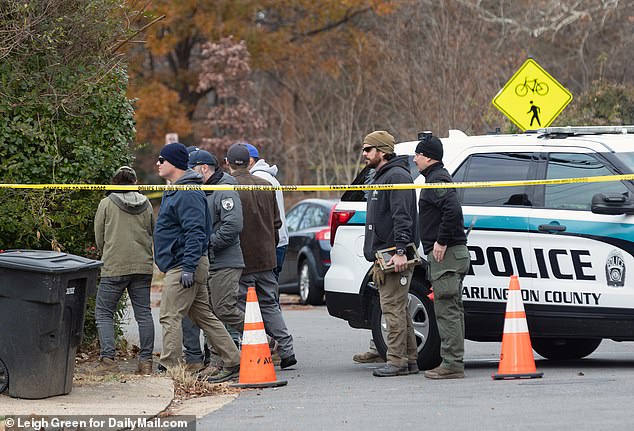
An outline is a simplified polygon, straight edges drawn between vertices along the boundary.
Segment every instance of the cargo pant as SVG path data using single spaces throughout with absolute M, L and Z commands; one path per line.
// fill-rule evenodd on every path
M 379 292 L 381 309 L 387 325 L 387 363 L 399 367 L 406 367 L 410 363 L 417 363 L 417 346 L 411 318 L 408 308 L 408 300 L 409 288 L 413 273 L 413 268 L 402 272 L 391 272 L 383 274 L 383 280 L 374 280 Z
M 430 252 L 427 256 L 430 272 L 429 276 L 434 292 L 434 307 L 437 324 L 441 340 L 441 347 L 442 367 L 449 370 L 459 372 L 464 371 L 464 336 L 465 332 L 464 319 L 464 312 L 462 298 L 462 282 L 469 269 L 470 261 L 469 251 L 465 245 L 458 245 L 447 248 L 443 261 L 438 263 Z
M 165 274 L 160 311 L 160 320 L 163 336 L 163 350 L 160 360 L 161 365 L 167 368 L 177 366 L 182 360 L 182 316 L 187 315 L 195 325 L 202 329 L 210 343 L 223 360 L 224 366 L 231 367 L 239 365 L 240 361 L 240 353 L 222 322 L 213 314 L 209 301 L 209 296 L 206 283 L 209 264 L 207 257 L 203 256 L 200 260 L 194 276 L 194 285 L 190 288 L 184 288 L 180 282 L 182 271 L 181 267 L 171 269 Z

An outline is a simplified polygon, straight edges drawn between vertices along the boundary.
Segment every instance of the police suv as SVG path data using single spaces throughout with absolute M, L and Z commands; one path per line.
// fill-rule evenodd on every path
M 501 341 L 510 275 L 518 275 L 534 351 L 548 359 L 577 359 L 591 354 L 605 338 L 621 341 L 634 340 L 634 181 L 586 182 L 582 178 L 634 173 L 634 126 L 549 128 L 523 134 L 472 136 L 453 130 L 443 139 L 444 163 L 456 182 L 506 181 L 515 183 L 504 187 L 457 189 L 463 210 L 472 267 L 464 280 L 463 295 L 467 339 L 478 341 Z M 325 277 L 326 303 L 331 315 L 348 321 L 352 327 L 370 329 L 380 354 L 386 356 L 386 325 L 381 313 L 378 296 L 370 274 L 371 265 L 363 256 L 364 230 L 366 211 L 365 192 L 346 192 L 333 211 L 331 222 L 331 266 Z M 439 348 L 440 342 L 434 316 L 433 301 L 423 266 L 418 266 L 411 284 L 409 307 L 417 337 L 420 369 L 429 369 L 440 364 Z M 417 142 L 405 142 L 396 145 L 397 154 L 413 155 Z M 522 184 L 523 180 L 572 179 L 538 185 Z M 411 161 L 414 183 L 425 182 Z M 366 167 L 355 181 L 357 185 L 368 181 Z

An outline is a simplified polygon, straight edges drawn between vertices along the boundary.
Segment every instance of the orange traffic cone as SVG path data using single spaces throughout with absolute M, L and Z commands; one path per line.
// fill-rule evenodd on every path
M 500 359 L 498 373 L 492 375 L 493 379 L 539 378 L 543 376 L 543 372 L 537 372 L 536 369 L 526 317 L 517 275 L 513 275 L 510 280 L 504 326 Z
M 287 385 L 287 380 L 277 380 L 271 353 L 267 339 L 256 293 L 254 287 L 249 287 L 247 292 L 244 327 L 242 342 L 239 383 L 230 385 L 234 387 L 247 388 L 252 388 L 275 387 Z

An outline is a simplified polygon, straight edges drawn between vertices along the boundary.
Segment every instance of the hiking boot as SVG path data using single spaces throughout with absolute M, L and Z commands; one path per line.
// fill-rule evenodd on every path
M 280 369 L 284 369 L 288 368 L 297 364 L 297 361 L 294 354 L 285 358 L 282 358 L 280 362 Z
M 147 360 L 139 360 L 136 372 L 136 374 L 143 375 L 148 375 L 152 374 L 152 370 L 153 364 L 152 358 Z
M 207 380 L 210 383 L 221 383 L 236 377 L 239 375 L 240 366 L 238 365 L 232 367 L 225 367 L 221 368 L 218 372 L 208 377 Z
M 190 373 L 195 374 L 196 374 L 200 372 L 206 368 L 206 366 L 201 362 L 195 362 L 193 363 L 187 363 L 185 366 L 185 370 Z
M 117 362 L 113 358 L 101 357 L 100 356 L 99 363 L 94 370 L 94 374 L 99 375 L 113 374 L 119 372 L 119 368 Z
M 377 352 L 369 351 L 361 353 L 355 354 L 353 357 L 353 361 L 357 363 L 378 363 L 385 362 Z
M 431 370 L 425 371 L 424 376 L 430 379 L 457 379 L 464 378 L 464 371 L 453 371 L 440 366 Z
M 209 378 L 216 376 L 223 368 L 223 367 L 219 365 L 219 366 L 210 365 L 203 370 L 197 373 L 197 379 L 200 380 L 206 380 Z
M 378 368 L 373 371 L 373 375 L 377 377 L 390 377 L 408 375 L 409 371 L 408 366 L 400 367 L 391 364 L 387 364 L 382 367 Z
M 418 374 L 419 372 L 418 364 L 415 362 L 413 363 L 408 363 L 408 373 L 411 374 Z

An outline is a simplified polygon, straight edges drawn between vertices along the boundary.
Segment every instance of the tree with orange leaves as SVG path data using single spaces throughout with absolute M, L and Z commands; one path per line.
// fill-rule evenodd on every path
M 302 73 L 317 68 L 331 68 L 347 44 L 343 42 L 359 31 L 357 19 L 370 12 L 382 14 L 390 12 L 395 1 L 365 0 L 226 0 L 222 1 L 200 0 L 154 0 L 149 3 L 146 16 L 148 21 L 164 16 L 161 21 L 150 27 L 146 43 L 131 50 L 132 58 L 130 95 L 138 99 L 136 116 L 139 141 L 149 141 L 157 144 L 162 143 L 165 132 L 177 132 L 186 143 L 194 143 L 203 133 L 193 133 L 192 122 L 206 118 L 207 107 L 200 104 L 216 91 L 215 86 L 199 87 L 198 82 L 202 64 L 201 59 L 202 47 L 205 42 L 216 42 L 231 35 L 236 41 L 244 40 L 251 56 L 251 65 L 255 71 L 266 71 L 272 79 L 288 73 Z M 140 0 L 128 0 L 135 4 Z

